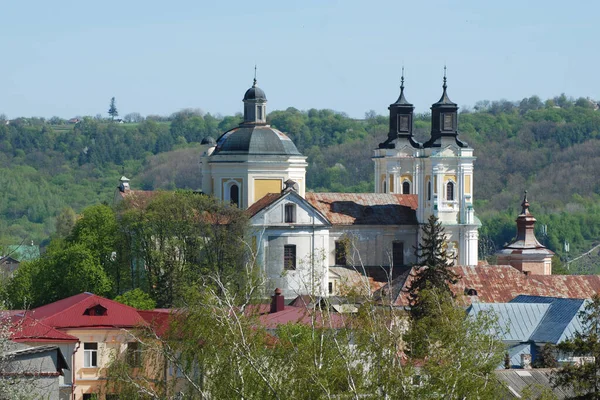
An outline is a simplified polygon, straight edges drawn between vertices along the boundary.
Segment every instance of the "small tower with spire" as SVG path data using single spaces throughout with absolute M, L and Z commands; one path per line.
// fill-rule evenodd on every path
M 243 98 L 244 106 L 244 124 L 249 125 L 266 125 L 266 105 L 267 99 L 263 90 L 257 86 L 257 80 L 256 73 L 257 69 L 255 64 L 254 78 L 252 87 L 247 90 Z
M 403 139 L 408 141 L 412 147 L 421 149 L 422 145 L 414 140 L 413 133 L 413 122 L 414 108 L 413 104 L 409 103 L 406 98 L 404 92 L 404 67 L 402 67 L 401 83 L 400 88 L 400 94 L 397 100 L 388 107 L 389 113 L 389 130 L 387 140 L 379 145 L 380 148 L 395 148 L 395 139 Z
M 525 191 L 523 200 L 521 205 L 522 209 L 516 220 L 517 228 L 517 234 L 515 240 L 510 243 L 497 253 L 497 263 L 500 265 L 510 265 L 526 274 L 537 275 L 552 275 L 551 259 L 554 253 L 541 244 L 537 239 L 534 231 L 536 219 L 532 215 L 529 210 L 530 204 L 527 197 L 527 191 Z
M 442 95 L 438 102 L 431 105 L 431 138 L 423 145 L 426 147 L 441 147 L 441 139 L 445 137 L 453 138 L 456 143 L 460 147 L 467 147 L 467 144 L 462 142 L 458 139 L 458 108 L 457 104 L 451 101 L 447 92 L 447 87 L 446 66 L 444 66 L 443 89 Z

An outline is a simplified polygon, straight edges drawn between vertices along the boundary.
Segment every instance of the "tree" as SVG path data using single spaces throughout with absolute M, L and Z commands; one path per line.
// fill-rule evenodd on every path
M 76 221 L 76 215 L 74 211 L 71 207 L 65 207 L 57 217 L 55 226 L 56 228 L 56 235 L 60 238 L 64 238 L 69 235 Z
M 121 295 L 117 296 L 114 300 L 121 303 L 135 308 L 141 310 L 150 310 L 156 308 L 156 303 L 149 295 L 139 288 L 137 288 L 126 292 Z
M 417 274 L 411 283 L 409 289 L 410 293 L 411 313 L 414 318 L 421 318 L 427 311 L 426 307 L 422 306 L 421 302 L 420 292 L 427 289 L 436 289 L 440 295 L 453 296 L 449 286 L 456 283 L 459 278 L 450 268 L 454 265 L 452 257 L 447 250 L 447 243 L 444 228 L 435 216 L 431 215 L 426 223 L 422 228 L 422 238 L 416 251 L 417 257 L 421 266 L 418 270 Z
M 580 357 L 580 361 L 576 363 L 564 365 L 556 374 L 553 381 L 554 386 L 566 388 L 572 390 L 576 395 L 575 399 L 586 399 L 595 400 L 600 399 L 600 296 L 595 295 L 586 305 L 583 311 L 580 312 L 579 316 L 583 330 L 577 332 L 570 338 L 558 344 L 558 349 L 575 357 Z
M 111 117 L 112 121 L 113 120 L 119 115 L 118 111 L 116 107 L 115 97 L 112 97 L 111 99 L 109 108 L 108 113 Z

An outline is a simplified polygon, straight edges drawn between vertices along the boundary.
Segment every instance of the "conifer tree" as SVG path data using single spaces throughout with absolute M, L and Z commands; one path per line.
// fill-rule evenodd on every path
M 447 249 L 447 243 L 444 229 L 437 217 L 431 215 L 426 223 L 422 228 L 422 238 L 416 251 L 416 255 L 420 266 L 416 276 L 410 285 L 409 291 L 410 293 L 411 313 L 416 319 L 422 316 L 428 311 L 423 308 L 419 293 L 424 290 L 429 289 L 434 289 L 439 293 L 451 296 L 450 284 L 455 284 L 460 277 L 449 268 L 453 265 L 453 260 Z
M 118 111 L 116 107 L 115 97 L 112 97 L 111 100 L 109 108 L 108 113 L 111 117 L 112 120 L 119 115 Z

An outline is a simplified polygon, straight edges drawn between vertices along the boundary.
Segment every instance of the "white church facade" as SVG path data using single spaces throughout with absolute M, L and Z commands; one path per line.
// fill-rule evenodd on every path
M 278 286 L 288 298 L 301 294 L 328 295 L 343 294 L 344 280 L 351 270 L 380 281 L 392 279 L 417 262 L 413 251 L 419 240 L 419 227 L 433 213 L 445 226 L 449 241 L 459 265 L 477 265 L 478 224 L 473 208 L 473 150 L 458 139 L 457 120 L 457 106 L 448 99 L 445 76 L 442 98 L 432 106 L 432 128 L 430 140 L 422 144 L 415 141 L 412 132 L 414 107 L 405 100 L 403 83 L 398 101 L 390 106 L 390 129 L 387 140 L 374 150 L 373 159 L 375 166 L 375 193 L 306 193 L 306 157 L 301 154 L 288 136 L 266 124 L 266 94 L 255 83 L 244 95 L 244 120 L 239 126 L 223 134 L 216 142 L 206 141 L 206 150 L 201 158 L 202 191 L 247 210 L 252 228 L 252 243 L 259 264 L 268 281 L 267 293 Z

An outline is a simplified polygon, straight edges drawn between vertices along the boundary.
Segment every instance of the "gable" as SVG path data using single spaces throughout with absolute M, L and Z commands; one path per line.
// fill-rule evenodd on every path
M 329 226 L 330 224 L 325 216 L 308 202 L 295 192 L 291 191 L 280 195 L 268 195 L 259 200 L 263 202 L 261 210 L 251 210 L 254 214 L 250 220 L 252 225 L 304 225 Z M 293 215 L 292 222 L 286 222 L 286 207 L 290 207 Z

